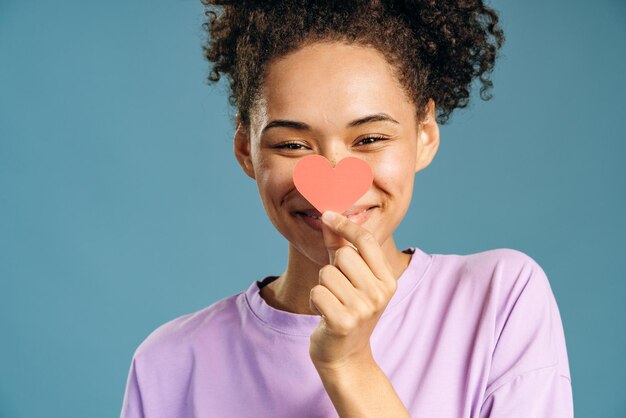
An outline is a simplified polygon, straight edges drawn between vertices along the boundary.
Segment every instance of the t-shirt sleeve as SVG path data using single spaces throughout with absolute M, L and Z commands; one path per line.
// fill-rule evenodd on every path
M 140 386 L 137 374 L 137 369 L 135 357 L 133 357 L 128 375 L 120 418 L 144 418 L 144 413 Z
M 494 331 L 495 346 L 493 350 L 488 382 L 479 418 L 573 418 L 573 399 L 567 352 L 562 322 L 557 304 L 544 270 L 529 256 L 518 251 L 516 261 L 496 269 L 492 287 L 501 301 Z M 513 285 L 507 285 L 506 275 L 514 279 L 507 281 Z
M 530 371 L 518 376 L 494 390 L 486 399 L 481 410 L 480 418 L 526 418 L 530 417 L 537 418 L 573 418 L 572 392 L 570 380 L 566 376 L 560 375 L 557 366 L 550 366 L 540 369 Z

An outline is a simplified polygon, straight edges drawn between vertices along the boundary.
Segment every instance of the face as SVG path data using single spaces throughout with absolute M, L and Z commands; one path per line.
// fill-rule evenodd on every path
M 439 141 L 438 127 L 434 119 L 434 103 L 429 103 L 430 114 L 420 126 L 416 121 L 416 107 L 407 97 L 382 54 L 373 48 L 337 43 L 315 43 L 274 61 L 269 65 L 260 101 L 251 116 L 251 126 L 248 132 L 239 125 L 235 137 L 235 154 L 244 171 L 256 180 L 263 205 L 272 223 L 299 253 L 321 265 L 328 263 L 328 255 L 321 231 L 313 227 L 296 211 L 313 208 L 294 186 L 292 175 L 295 164 L 303 157 L 316 154 L 326 157 L 333 167 L 342 159 L 351 156 L 367 161 L 373 171 L 373 182 L 369 190 L 354 205 L 369 208 L 366 215 L 356 216 L 353 220 L 372 233 L 383 247 L 403 218 L 411 202 L 415 173 L 428 165 L 436 153 Z

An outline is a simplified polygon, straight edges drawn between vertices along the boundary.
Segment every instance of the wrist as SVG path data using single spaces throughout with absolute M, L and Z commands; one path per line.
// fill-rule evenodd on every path
M 369 372 L 378 367 L 376 362 L 370 352 L 366 352 L 343 360 L 329 363 L 317 361 L 312 359 L 314 366 L 319 374 L 323 377 L 325 376 L 332 377 L 349 374 L 353 374 L 361 372 Z

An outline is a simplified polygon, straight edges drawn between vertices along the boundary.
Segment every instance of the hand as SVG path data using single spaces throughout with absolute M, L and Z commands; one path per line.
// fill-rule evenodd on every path
M 322 227 L 325 244 L 328 250 L 330 263 L 319 270 L 319 284 L 312 288 L 310 295 L 310 308 L 321 315 L 320 323 L 311 335 L 309 355 L 317 368 L 335 369 L 372 360 L 370 337 L 380 317 L 397 289 L 397 283 L 387 259 L 376 239 L 369 231 L 340 214 L 335 214 L 336 218 L 328 223 L 322 216 Z

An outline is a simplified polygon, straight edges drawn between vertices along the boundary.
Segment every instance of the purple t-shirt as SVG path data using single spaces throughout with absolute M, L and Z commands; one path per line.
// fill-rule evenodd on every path
M 573 418 L 573 399 L 568 359 L 561 317 L 546 274 L 534 259 L 519 250 L 501 248 L 468 255 L 428 254 L 414 246 L 403 251 L 412 254 L 409 264 L 399 279 L 397 290 L 379 320 L 370 340 L 374 359 L 390 380 L 403 403 L 413 417 L 470 418 L 502 417 L 511 418 Z M 309 357 L 309 337 L 320 321 L 320 316 L 290 313 L 270 307 L 260 295 L 260 286 L 276 278 L 269 275 L 262 280 L 256 280 L 244 291 L 218 301 L 203 309 L 172 320 L 158 327 L 137 348 L 131 361 L 121 413 L 122 418 L 146 418 L 225 417 L 321 418 L 338 416 Z

